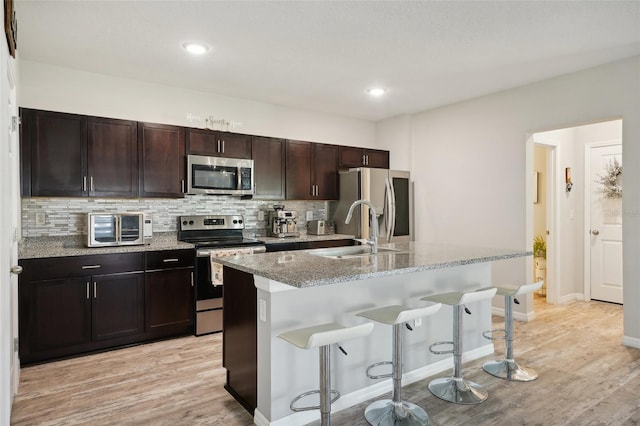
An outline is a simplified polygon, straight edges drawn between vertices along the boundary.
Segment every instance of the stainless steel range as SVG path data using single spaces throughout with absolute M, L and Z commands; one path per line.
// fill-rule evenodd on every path
M 195 289 L 196 293 L 196 336 L 222 331 L 223 301 L 222 303 L 223 286 L 231 284 L 224 282 L 222 265 L 215 262 L 215 258 L 234 255 L 260 253 L 266 251 L 264 243 L 254 239 L 243 238 L 243 231 L 245 227 L 243 215 L 199 215 L 197 216 L 179 216 L 178 239 L 196 245 Z

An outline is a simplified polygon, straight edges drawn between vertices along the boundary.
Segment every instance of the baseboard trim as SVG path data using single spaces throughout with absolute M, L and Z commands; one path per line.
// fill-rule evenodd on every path
M 564 296 L 560 297 L 559 302 L 559 304 L 564 304 L 569 303 L 575 301 L 581 301 L 585 300 L 584 294 L 580 293 L 572 293 Z
M 640 338 L 636 338 L 628 336 L 623 336 L 622 341 L 622 345 L 628 347 L 630 347 L 640 349 Z
M 525 322 L 533 321 L 536 317 L 535 311 L 525 313 L 519 312 L 514 312 L 513 315 L 514 320 Z M 504 308 L 496 307 L 492 307 L 492 314 L 499 316 L 504 317 Z
M 339 400 L 332 405 L 332 413 L 335 413 L 376 397 L 392 391 L 393 387 L 392 380 L 388 379 L 383 381 L 375 383 L 362 389 L 341 396 Z M 254 424 L 260 426 L 297 426 L 318 420 L 320 416 L 317 410 L 295 413 L 270 422 L 257 408 L 254 413 Z M 448 358 L 403 374 L 403 385 L 407 385 L 437 374 L 453 367 L 453 362 L 452 358 Z M 494 353 L 494 345 L 490 343 L 478 348 L 463 353 L 463 362 L 471 361 Z

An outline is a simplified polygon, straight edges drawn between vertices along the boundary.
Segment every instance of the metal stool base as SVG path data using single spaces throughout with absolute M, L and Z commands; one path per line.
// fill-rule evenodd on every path
M 496 377 L 512 381 L 526 382 L 535 380 L 538 376 L 538 373 L 534 370 L 530 368 L 521 366 L 514 360 L 505 360 L 499 361 L 489 361 L 483 364 L 484 371 Z
M 428 426 L 429 418 L 425 410 L 415 404 L 407 402 L 394 403 L 391 399 L 379 400 L 369 405 L 365 410 L 365 417 L 370 425 L 381 426 Z
M 436 379 L 431 381 L 428 386 L 429 390 L 437 397 L 449 402 L 468 405 L 481 403 L 487 399 L 488 393 L 484 390 L 482 386 L 473 382 L 460 378 L 449 377 Z

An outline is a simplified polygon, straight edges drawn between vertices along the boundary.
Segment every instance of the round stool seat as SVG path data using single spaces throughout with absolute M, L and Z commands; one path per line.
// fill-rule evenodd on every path
M 302 349 L 308 349 L 337 343 L 343 341 L 368 335 L 373 329 L 373 323 L 366 323 L 348 327 L 335 323 L 328 323 L 320 325 L 293 330 L 283 333 L 278 336 L 288 342 Z
M 401 305 L 391 305 L 361 312 L 356 315 L 381 323 L 389 325 L 399 324 L 413 320 L 422 317 L 430 315 L 438 311 L 442 307 L 441 303 L 437 303 L 426 307 L 411 308 Z
M 543 284 L 543 281 L 539 281 L 534 283 L 522 285 L 518 287 L 497 287 L 497 295 L 506 296 L 511 296 L 515 297 L 524 294 L 531 293 L 541 288 Z
M 455 306 L 456 305 L 462 305 L 472 303 L 491 298 L 496 294 L 498 288 L 493 287 L 475 291 L 463 292 L 451 292 L 429 295 L 421 298 L 421 300 L 430 301 L 447 305 Z

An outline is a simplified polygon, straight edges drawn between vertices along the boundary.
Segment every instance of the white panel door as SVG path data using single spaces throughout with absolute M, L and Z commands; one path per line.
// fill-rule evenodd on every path
M 621 144 L 612 146 L 594 147 L 591 150 L 590 174 L 591 172 L 590 187 L 590 274 L 591 280 L 590 284 L 591 298 L 593 299 L 623 304 L 622 258 L 622 202 L 621 197 L 611 197 L 611 191 L 605 192 L 606 186 L 601 183 L 602 178 L 610 176 L 609 171 L 616 161 L 622 166 L 622 155 Z M 622 184 L 620 175 L 617 182 Z

